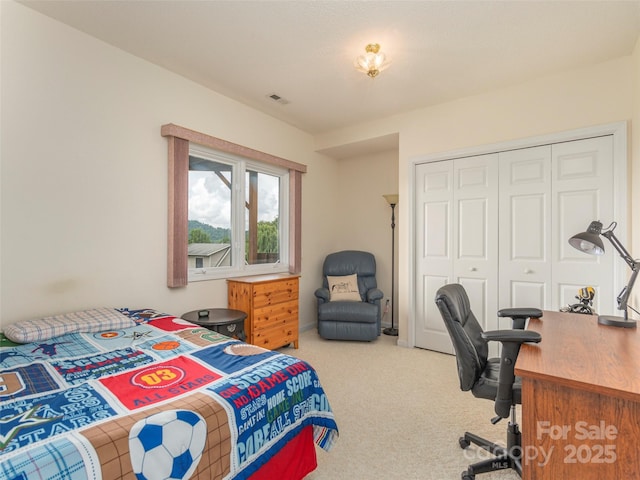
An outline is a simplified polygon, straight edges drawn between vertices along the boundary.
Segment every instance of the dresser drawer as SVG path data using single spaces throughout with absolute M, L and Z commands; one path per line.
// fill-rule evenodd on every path
M 289 315 L 277 317 L 273 317 L 266 321 L 258 322 L 254 323 L 252 332 L 254 336 L 270 331 L 277 328 L 294 329 L 298 328 L 297 314 L 295 315 Z
M 298 339 L 298 328 L 297 321 L 294 322 L 290 321 L 280 323 L 256 330 L 253 335 L 253 344 L 264 348 L 271 349 L 277 348 L 292 343 L 296 343 Z
M 285 319 L 297 320 L 298 316 L 298 303 L 290 301 L 286 303 L 266 306 L 267 307 L 258 308 L 254 310 L 253 325 L 254 328 L 261 328 L 270 324 L 271 323 L 278 323 Z
M 272 305 L 284 302 L 289 302 L 293 300 L 297 301 L 298 297 L 298 282 L 296 278 L 295 280 L 279 281 L 277 282 L 255 285 L 253 291 L 253 306 L 255 310 L 266 305 Z

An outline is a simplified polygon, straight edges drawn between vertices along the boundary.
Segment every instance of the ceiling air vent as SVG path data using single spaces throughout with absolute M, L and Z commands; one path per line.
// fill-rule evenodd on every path
M 274 101 L 283 105 L 289 104 L 290 102 L 284 98 L 274 93 L 266 96 L 269 98 Z

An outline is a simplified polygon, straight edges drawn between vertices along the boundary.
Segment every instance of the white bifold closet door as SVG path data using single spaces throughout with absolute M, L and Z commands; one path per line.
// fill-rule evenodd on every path
M 500 152 L 500 174 L 499 241 L 501 246 L 499 256 L 500 273 L 499 284 L 499 305 L 504 306 L 529 306 L 543 309 L 550 308 L 552 295 L 552 232 L 553 227 L 552 202 L 552 152 L 552 145 Z M 508 319 L 500 320 L 500 328 L 509 328 Z
M 591 256 L 578 251 L 568 244 L 568 239 L 574 234 L 585 231 L 592 220 L 601 220 L 605 227 L 613 220 L 613 148 L 611 136 L 600 137 L 500 153 L 500 204 L 499 307 L 528 306 L 554 310 L 577 301 L 575 297 L 579 288 L 592 285 L 596 291 L 594 306 L 597 312 L 605 309 L 611 314 L 615 308 L 613 287 L 615 252 L 604 256 Z M 501 321 L 501 328 L 508 328 L 508 318 Z
M 448 161 L 418 165 L 416 183 L 416 229 L 421 233 L 420 252 L 416 252 L 417 268 L 416 297 L 420 313 L 416 316 L 416 346 L 453 354 L 453 347 L 434 301 L 437 290 L 443 285 L 455 282 L 464 285 L 479 323 L 487 330 L 496 329 L 498 254 L 498 154 L 489 154 Z
M 417 165 L 415 182 L 416 242 L 416 295 L 415 346 L 452 354 L 452 346 L 434 300 L 437 289 L 447 283 L 462 283 L 469 294 L 472 308 L 484 329 L 510 328 L 510 320 L 496 318 L 498 308 L 525 306 L 554 310 L 575 301 L 578 288 L 590 285 L 596 289 L 595 309 L 611 313 L 615 310 L 614 265 L 617 255 L 611 247 L 605 256 L 590 256 L 573 249 L 567 242 L 573 234 L 584 231 L 592 220 L 601 220 L 605 227 L 613 220 L 613 140 L 611 135 L 587 139 Z

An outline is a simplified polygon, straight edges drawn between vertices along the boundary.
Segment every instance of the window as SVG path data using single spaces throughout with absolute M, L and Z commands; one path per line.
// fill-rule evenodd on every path
M 169 180 L 168 201 L 168 258 L 167 283 L 169 287 L 185 287 L 189 281 L 282 271 L 301 273 L 301 192 L 302 176 L 307 166 L 172 124 L 162 126 L 161 134 L 168 139 Z
M 288 243 L 288 218 L 287 203 L 288 170 L 264 164 L 197 145 L 191 145 L 189 151 L 188 196 L 188 280 L 196 281 L 246 273 L 250 274 L 287 271 L 289 266 L 281 258 L 287 259 Z

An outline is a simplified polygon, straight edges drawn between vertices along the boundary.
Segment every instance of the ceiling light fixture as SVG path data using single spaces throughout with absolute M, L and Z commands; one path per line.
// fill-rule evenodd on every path
M 380 45 L 376 43 L 372 44 L 368 44 L 365 48 L 366 54 L 358 56 L 355 60 L 355 68 L 360 71 L 366 74 L 371 78 L 375 78 L 378 74 L 389 66 L 391 62 L 384 53 L 380 52 Z

